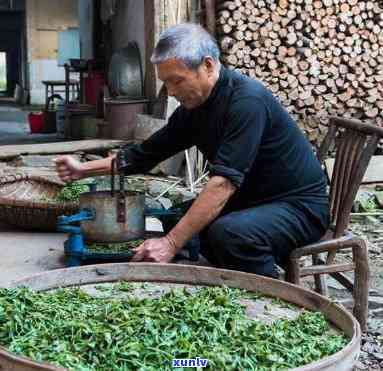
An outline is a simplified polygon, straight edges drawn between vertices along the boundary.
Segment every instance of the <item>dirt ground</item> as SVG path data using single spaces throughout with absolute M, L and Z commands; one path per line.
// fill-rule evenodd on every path
M 362 346 L 360 360 L 358 364 L 357 370 L 383 370 L 383 239 L 379 237 L 383 231 L 383 217 L 368 219 L 365 216 L 364 220 L 354 221 L 350 224 L 353 232 L 367 239 L 368 241 L 371 277 L 370 286 L 369 317 L 368 328 L 368 332 L 363 335 Z
M 367 242 L 369 251 L 370 275 L 369 304 L 369 311 L 368 328 L 367 332 L 362 335 L 361 351 L 359 359 L 354 370 L 358 371 L 362 370 L 371 371 L 383 370 L 383 238 L 378 237 L 383 233 L 383 212 L 382 216 L 373 218 L 360 217 L 351 219 L 350 229 L 354 234 L 364 238 Z M 348 299 L 352 299 L 352 294 L 336 281 L 329 276 L 326 280 L 328 285 L 330 297 L 336 301 L 343 301 Z M 339 263 L 352 261 L 352 252 L 338 253 L 337 260 Z M 304 280 L 303 285 L 310 289 L 314 289 L 314 283 L 311 277 Z M 311 259 L 308 259 L 307 264 L 311 264 Z M 351 278 L 352 274 L 345 273 Z M 348 304 L 348 309 L 352 309 Z
M 383 210 L 382 215 L 370 217 L 362 216 L 352 218 L 350 228 L 355 234 L 365 238 L 368 242 L 371 274 L 370 291 L 370 305 L 368 329 L 367 333 L 363 335 L 361 354 L 355 370 L 383 370 L 383 240 L 382 236 L 383 228 Z M 65 266 L 63 259 L 63 243 L 66 235 L 58 234 L 41 234 L 33 232 L 25 232 L 4 228 L 0 226 L 0 246 L 2 253 L 2 269 L 0 273 L 0 285 L 10 280 L 17 279 L 23 276 L 47 270 L 60 268 Z M 334 280 L 328 278 L 328 283 L 331 295 L 335 300 L 347 298 L 352 296 Z M 339 254 L 339 260 L 344 261 L 351 261 L 351 254 Z M 154 193 L 160 193 L 163 189 L 153 189 Z

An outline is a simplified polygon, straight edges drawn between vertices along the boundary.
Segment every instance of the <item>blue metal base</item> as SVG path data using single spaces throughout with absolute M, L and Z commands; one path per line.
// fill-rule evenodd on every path
M 116 262 L 125 262 L 131 259 L 132 255 L 126 252 L 122 253 L 97 253 L 89 252 L 85 243 L 84 244 L 82 233 L 78 234 L 71 234 L 68 239 L 64 243 L 64 249 L 66 261 L 65 262 L 67 267 L 74 267 L 79 266 L 83 264 L 95 263 Z
M 125 253 L 90 253 L 87 249 L 79 223 L 84 220 L 93 220 L 95 217 L 95 212 L 90 209 L 82 209 L 79 213 L 69 216 L 60 216 L 58 220 L 57 230 L 61 232 L 69 233 L 69 237 L 64 243 L 64 250 L 66 258 L 66 267 L 74 267 L 89 263 L 96 263 L 129 261 L 133 254 Z M 145 209 L 145 216 L 164 217 L 177 215 L 177 211 L 172 211 L 157 209 Z M 198 260 L 198 251 L 194 251 L 194 249 L 189 249 L 189 260 Z
M 94 211 L 86 209 L 74 215 L 68 216 L 63 216 L 59 217 L 58 223 L 57 227 L 58 231 L 69 233 L 69 237 L 64 244 L 64 249 L 66 260 L 66 267 L 74 267 L 79 266 L 85 263 L 94 262 L 127 261 L 131 256 L 130 254 L 122 253 L 109 254 L 97 253 L 91 253 L 87 250 L 81 230 L 80 226 L 76 225 L 71 225 L 72 223 L 77 224 L 84 220 L 92 220 L 95 216 Z

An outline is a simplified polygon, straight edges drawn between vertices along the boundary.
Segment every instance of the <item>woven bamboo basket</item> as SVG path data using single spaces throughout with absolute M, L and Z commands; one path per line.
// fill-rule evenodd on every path
M 56 231 L 57 218 L 61 215 L 69 215 L 78 212 L 78 204 L 74 203 L 60 203 L 48 200 L 55 197 L 63 186 L 63 184 L 48 178 L 18 173 L 0 177 L 0 221 L 4 223 L 28 230 L 51 231 Z

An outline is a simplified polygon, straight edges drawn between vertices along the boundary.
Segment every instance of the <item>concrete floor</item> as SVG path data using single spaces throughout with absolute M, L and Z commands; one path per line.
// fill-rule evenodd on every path
M 64 242 L 67 238 L 67 234 L 61 233 L 51 233 L 29 232 L 21 230 L 0 223 L 0 287 L 5 286 L 9 281 L 17 280 L 30 275 L 54 269 L 65 268 L 64 247 Z M 162 224 L 156 219 L 152 218 L 147 218 L 146 225 L 146 230 L 157 231 L 162 231 Z
M 56 233 L 46 233 L 26 232 L 4 225 L 0 225 L 0 286 L 12 280 L 16 280 L 29 275 L 47 270 L 60 268 L 64 267 L 63 243 L 66 238 L 66 234 Z M 28 122 L 28 112 L 12 106 L 0 106 L 0 150 L 2 145 L 32 143 L 51 142 L 56 141 L 56 135 L 48 134 L 30 134 Z
M 28 117 L 29 111 L 20 109 L 20 108 L 9 106 L 0 106 L 0 145 L 19 144 L 26 144 L 37 143 L 54 142 L 58 141 L 56 134 L 31 134 L 28 122 Z
M 50 233 L 28 232 L 16 229 L 12 227 L 0 224 L 0 287 L 6 285 L 9 281 L 17 280 L 30 275 L 46 271 L 65 267 L 64 250 L 64 242 L 67 238 L 67 235 L 62 233 Z M 6 107 L 0 106 L 0 152 L 1 150 L 1 145 L 27 143 L 34 143 L 50 141 L 57 141 L 54 134 L 30 134 L 29 126 L 27 123 L 27 118 L 28 112 L 12 107 Z M 147 218 L 146 229 L 152 231 L 162 231 L 162 224 L 156 219 L 152 218 Z
M 58 233 L 42 233 L 21 231 L 5 225 L 0 225 L 0 286 L 4 286 L 8 282 L 36 273 L 39 273 L 48 270 L 61 268 L 65 267 L 63 249 L 63 244 L 66 238 L 66 234 Z

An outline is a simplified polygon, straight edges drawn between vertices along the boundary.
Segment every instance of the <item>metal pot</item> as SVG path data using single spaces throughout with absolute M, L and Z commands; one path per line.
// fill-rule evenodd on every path
M 93 220 L 83 220 L 81 223 L 81 228 L 85 241 L 110 242 L 122 242 L 144 237 L 145 229 L 145 194 L 140 192 L 125 191 L 124 186 L 124 179 L 121 174 L 119 178 L 119 190 L 115 190 L 114 184 L 114 172 L 115 162 L 113 159 L 112 164 L 111 191 L 103 191 L 87 192 L 80 195 L 80 210 L 92 210 L 94 215 Z
M 108 82 L 113 96 L 122 96 L 134 98 L 141 97 L 144 95 L 144 84 L 143 71 L 140 52 L 137 42 L 129 42 L 126 47 L 120 49 L 113 54 L 110 61 L 108 75 Z

